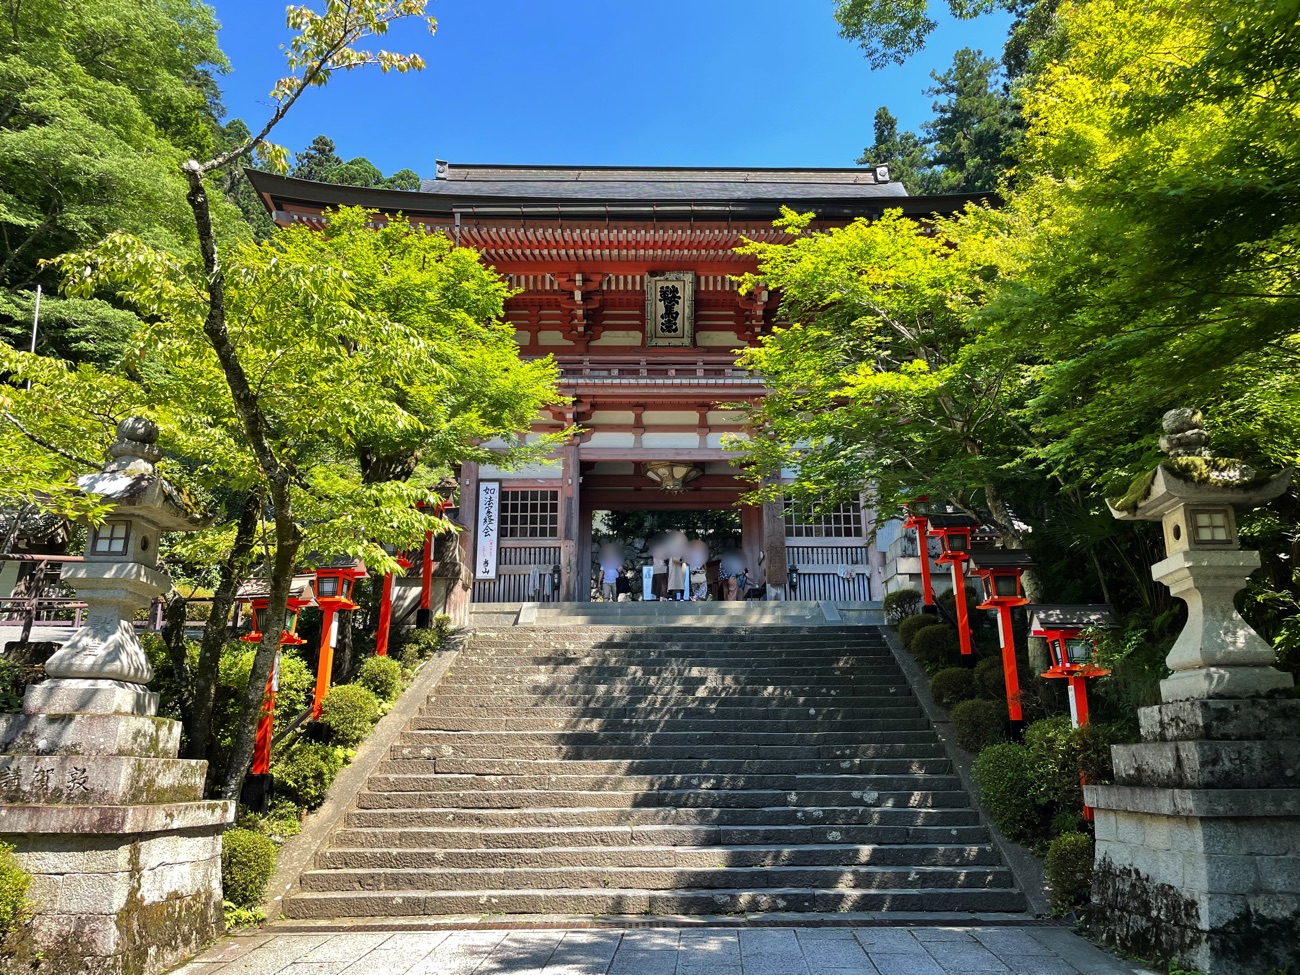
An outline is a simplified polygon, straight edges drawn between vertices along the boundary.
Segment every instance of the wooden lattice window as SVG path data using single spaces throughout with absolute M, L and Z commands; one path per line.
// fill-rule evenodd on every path
M 501 496 L 499 520 L 499 538 L 532 538 L 553 539 L 559 537 L 559 492 L 555 490 L 516 490 L 502 492 Z
M 854 501 L 814 512 L 797 509 L 792 502 L 786 502 L 785 511 L 786 537 L 791 538 L 864 538 L 861 502 Z

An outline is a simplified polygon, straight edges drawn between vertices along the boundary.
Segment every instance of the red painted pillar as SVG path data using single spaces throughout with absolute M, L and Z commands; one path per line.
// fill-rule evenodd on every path
M 423 554 L 421 572 L 421 589 L 420 604 L 417 612 L 416 627 L 422 629 L 429 629 L 432 625 L 431 603 L 433 560 L 433 540 L 434 536 L 432 532 L 426 532 L 423 549 Z
M 964 555 L 954 555 L 952 562 L 952 576 L 961 655 L 969 658 L 973 653 L 970 630 L 964 575 Z
M 934 600 L 928 542 L 928 521 L 924 518 L 914 518 L 916 524 L 915 528 L 918 542 L 918 551 L 920 559 L 923 596 L 923 606 L 928 607 L 934 607 Z
M 1014 738 L 1019 739 L 1024 727 L 1012 624 L 1011 607 L 1006 605 L 999 605 L 997 609 L 999 616 L 999 632 L 1009 718 Z
M 376 638 L 376 655 L 382 657 L 387 656 L 392 610 L 394 575 L 390 572 L 385 575 L 383 585 Z
M 330 688 L 333 657 L 333 643 L 331 636 L 338 607 L 331 602 L 322 606 L 322 627 L 317 679 L 315 687 L 313 707 L 311 714 L 312 720 L 320 717 L 322 703 Z
M 274 711 L 280 663 L 280 658 L 278 650 L 276 659 L 267 683 L 262 710 L 256 730 L 254 754 L 250 771 L 254 775 L 264 775 L 269 773 L 273 733 Z

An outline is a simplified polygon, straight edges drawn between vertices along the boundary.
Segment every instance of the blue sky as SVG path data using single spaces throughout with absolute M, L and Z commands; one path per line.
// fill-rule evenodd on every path
M 432 0 L 429 11 L 440 21 L 436 38 L 415 24 L 400 25 L 381 46 L 424 55 L 429 67 L 422 73 L 400 77 L 370 69 L 337 76 L 325 87 L 308 92 L 273 137 L 295 151 L 323 132 L 333 138 L 342 157 L 366 156 L 387 174 L 405 167 L 431 177 L 435 158 L 465 163 L 728 166 L 850 166 L 871 140 L 871 119 L 878 105 L 887 105 L 907 128 L 930 117 L 929 71 L 949 66 L 953 52 L 964 45 L 999 53 L 1008 21 L 1005 16 L 942 23 L 923 53 L 904 66 L 872 72 L 855 45 L 838 38 L 830 0 L 662 0 L 650 5 L 617 0 Z M 276 0 L 211 0 L 222 23 L 221 42 L 233 68 L 221 81 L 228 113 L 255 125 L 268 115 L 267 93 L 283 70 L 284 5 Z

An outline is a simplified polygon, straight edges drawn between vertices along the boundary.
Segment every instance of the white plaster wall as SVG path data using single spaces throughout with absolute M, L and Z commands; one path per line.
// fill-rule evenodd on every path
M 696 335 L 696 343 L 698 347 L 736 349 L 743 344 L 732 331 L 699 331 Z
M 595 340 L 590 343 L 589 347 L 593 348 L 605 346 L 623 347 L 642 345 L 643 333 L 639 331 L 623 330 L 612 331 L 607 329 Z
M 517 470 L 506 470 L 490 465 L 482 465 L 480 469 L 480 480 L 554 480 L 558 482 L 561 476 L 561 469 L 559 464 L 539 463 L 524 466 Z
M 741 411 L 721 410 L 713 410 L 708 412 L 707 419 L 710 425 L 717 426 L 734 426 L 742 425 L 745 421 L 745 416 Z
M 686 432 L 675 433 L 669 432 L 652 433 L 647 431 L 642 437 L 642 446 L 653 448 L 694 448 L 699 446 L 699 438 L 697 434 Z
M 591 434 L 586 441 L 586 445 L 594 448 L 623 447 L 633 447 L 635 443 L 635 437 L 634 433 L 608 432 L 597 432 Z
M 667 411 L 658 410 L 654 411 L 646 411 L 642 418 L 644 426 L 661 425 L 688 425 L 695 426 L 698 422 L 698 414 L 693 411 Z
M 543 331 L 538 334 L 538 345 L 545 346 L 573 347 L 573 343 L 555 332 Z
M 635 423 L 635 414 L 631 411 L 607 410 L 595 410 L 591 415 L 590 420 L 586 421 L 586 425 L 593 426 L 600 424 L 629 425 Z

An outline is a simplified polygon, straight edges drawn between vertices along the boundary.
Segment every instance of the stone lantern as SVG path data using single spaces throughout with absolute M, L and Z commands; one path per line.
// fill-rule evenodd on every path
M 203 800 L 206 762 L 177 759 L 181 723 L 157 717 L 158 696 L 145 687 L 153 674 L 131 624 L 134 614 L 171 587 L 168 576 L 156 568 L 159 533 L 200 528 L 206 520 L 155 471 L 157 427 L 148 420 L 133 418 L 121 422 L 105 469 L 78 479 L 79 488 L 112 504 L 104 523 L 89 530 L 84 563 L 67 564 L 63 577 L 89 605 L 85 623 L 45 664 L 49 679 L 26 689 L 22 714 L 0 716 L 0 841 L 12 844 L 20 861 L 33 876 L 31 892 L 37 906 L 32 935 L 54 972 L 154 973 L 195 952 L 222 930 L 221 831 L 233 820 L 234 802 Z
M 1162 522 L 1167 557 L 1152 567 L 1152 575 L 1187 604 L 1188 620 L 1166 660 L 1174 674 L 1160 684 L 1163 704 L 1138 710 L 1142 742 L 1112 748 L 1115 784 L 1084 786 L 1085 801 L 1095 809 L 1096 861 L 1092 892 L 1097 934 L 1122 950 L 1208 973 L 1261 973 L 1300 966 L 1300 793 L 1300 701 L 1291 696 L 1292 678 L 1273 667 L 1274 652 L 1235 611 L 1233 599 L 1259 561 L 1258 553 L 1239 550 L 1235 513 L 1278 497 L 1290 485 L 1290 471 L 1268 478 L 1240 461 L 1213 457 L 1199 413 L 1184 409 L 1165 414 L 1161 446 L 1170 458 L 1135 483 L 1124 498 L 1109 502 L 1116 518 Z

